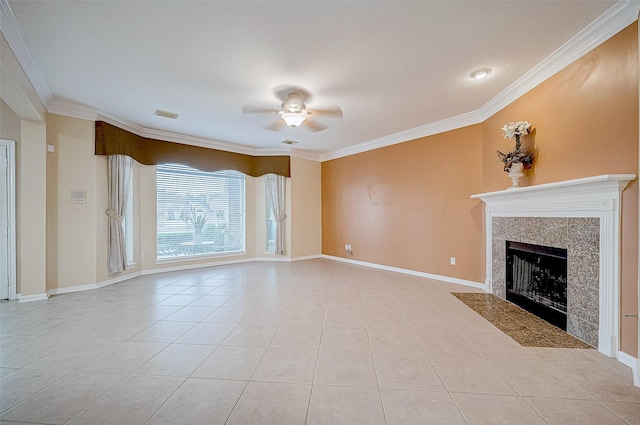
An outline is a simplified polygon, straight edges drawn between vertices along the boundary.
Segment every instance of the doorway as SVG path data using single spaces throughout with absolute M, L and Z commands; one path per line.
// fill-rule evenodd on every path
M 16 298 L 16 244 L 15 221 L 15 142 L 13 141 L 0 139 L 0 300 L 12 300 Z

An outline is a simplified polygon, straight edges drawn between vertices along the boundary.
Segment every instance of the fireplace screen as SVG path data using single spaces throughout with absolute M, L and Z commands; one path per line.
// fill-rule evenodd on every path
M 507 265 L 506 299 L 566 331 L 567 293 L 567 250 L 563 249 L 506 241 Z

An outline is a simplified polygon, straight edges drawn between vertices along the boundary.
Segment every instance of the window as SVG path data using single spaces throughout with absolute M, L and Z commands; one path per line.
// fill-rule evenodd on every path
M 125 240 L 125 251 L 127 267 L 133 267 L 134 263 L 134 258 L 133 254 L 134 250 L 133 233 L 133 176 L 126 176 L 125 181 L 129 180 L 129 184 L 126 209 L 124 213 L 123 228 Z M 125 170 L 128 174 L 133 172 L 133 167 L 126 167 Z
M 241 172 L 228 170 L 215 172 L 203 172 L 184 165 L 170 164 L 157 166 L 157 259 L 163 259 L 245 251 L 245 176 Z
M 276 223 L 272 209 L 267 196 L 265 196 L 266 220 L 266 241 L 265 252 L 275 254 L 276 250 L 276 234 L 277 228 Z

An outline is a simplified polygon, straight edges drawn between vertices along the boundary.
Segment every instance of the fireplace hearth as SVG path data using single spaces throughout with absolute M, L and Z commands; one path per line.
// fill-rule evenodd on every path
M 506 299 L 510 301 L 563 330 L 567 330 L 567 250 L 563 249 L 506 240 L 506 249 L 507 268 L 506 273 Z

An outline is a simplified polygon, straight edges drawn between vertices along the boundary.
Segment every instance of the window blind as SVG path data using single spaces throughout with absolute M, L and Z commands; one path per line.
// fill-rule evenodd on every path
M 157 258 L 185 257 L 244 251 L 245 245 L 245 177 L 242 173 L 231 170 L 212 172 L 203 172 L 185 165 L 175 164 L 157 165 Z

